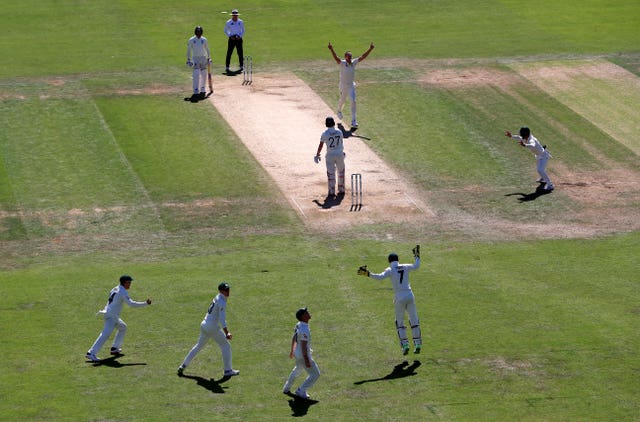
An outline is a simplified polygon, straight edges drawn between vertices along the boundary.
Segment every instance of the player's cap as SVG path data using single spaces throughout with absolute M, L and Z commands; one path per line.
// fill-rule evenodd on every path
M 301 308 L 297 310 L 295 316 L 296 314 L 296 320 L 297 318 L 300 322 L 302 320 L 302 316 L 307 312 L 308 308 L 306 306 L 305 308 Z
M 239 13 L 237 9 L 233 9 L 231 13 L 231 15 L 237 15 L 235 16 L 239 15 Z
M 328 116 L 330 117 L 326 117 L 325 122 L 326 127 L 333 127 L 335 126 L 335 122 L 333 118 L 334 117 Z
M 393 262 L 397 262 L 399 259 L 397 254 L 396 253 L 392 253 L 388 255 L 388 261 L 389 263 Z
M 122 275 L 119 280 L 121 284 L 128 281 L 133 281 L 133 278 L 131 276 L 127 275 Z
M 226 291 L 230 290 L 230 286 L 229 284 L 225 282 L 221 282 L 218 286 L 218 290 Z

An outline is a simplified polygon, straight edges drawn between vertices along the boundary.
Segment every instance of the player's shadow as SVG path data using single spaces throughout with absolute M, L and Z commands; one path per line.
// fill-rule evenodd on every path
M 196 381 L 197 385 L 210 391 L 215 394 L 225 394 L 224 388 L 220 385 L 231 378 L 227 376 L 223 377 L 219 380 L 212 379 L 208 379 L 198 376 L 182 375 L 179 377 L 190 379 Z
M 104 366 L 116 368 L 119 368 L 127 366 L 143 366 L 148 364 L 140 362 L 138 363 L 122 363 L 117 360 L 120 357 L 125 356 L 121 354 L 122 355 L 112 356 L 108 358 L 102 359 L 98 362 L 94 362 L 88 361 L 90 363 L 95 367 L 100 366 Z
M 338 206 L 342 203 L 343 200 L 345 195 L 344 194 L 332 195 L 328 195 L 328 196 L 324 198 L 324 202 L 321 202 L 316 199 L 313 200 L 313 204 L 314 203 L 319 207 L 323 208 L 324 209 L 329 209 L 333 207 Z
M 199 95 L 195 94 L 190 97 L 185 97 L 184 100 L 192 103 L 197 103 L 201 101 L 203 101 L 209 98 L 213 93 L 213 91 L 208 91 L 203 99 Z
M 370 140 L 370 138 L 360 135 L 356 135 L 355 133 L 357 129 L 356 128 L 352 128 L 348 130 L 345 127 L 342 123 L 338 123 L 338 129 L 343 133 L 343 137 L 346 138 L 353 137 L 368 140 Z
M 418 374 L 414 371 L 421 365 L 421 361 L 415 360 L 410 366 L 407 360 L 397 365 L 393 368 L 392 372 L 382 377 L 364 380 L 354 382 L 355 385 L 359 385 L 370 382 L 384 381 L 389 380 L 407 377 L 416 375 Z
M 308 412 L 309 408 L 313 405 L 318 403 L 318 400 L 306 399 L 301 398 L 290 392 L 285 394 L 290 397 L 288 403 L 292 411 L 292 417 L 300 417 L 305 416 Z
M 534 192 L 530 193 L 525 193 L 519 192 L 507 194 L 504 196 L 520 196 L 517 201 L 524 202 L 528 202 L 536 200 L 538 197 L 550 194 L 554 190 L 544 190 L 544 183 L 540 183 Z
M 243 73 L 243 70 L 237 69 L 239 70 L 231 70 L 222 72 L 222 75 L 229 76 L 236 76 Z

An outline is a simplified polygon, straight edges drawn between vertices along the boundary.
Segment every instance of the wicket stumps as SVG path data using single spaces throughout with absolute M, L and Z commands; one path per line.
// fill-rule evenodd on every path
M 361 210 L 363 204 L 362 201 L 362 175 L 359 173 L 351 174 L 351 206 L 350 211 L 357 211 Z
M 243 63 L 243 85 L 248 85 L 252 84 L 252 56 L 244 56 Z

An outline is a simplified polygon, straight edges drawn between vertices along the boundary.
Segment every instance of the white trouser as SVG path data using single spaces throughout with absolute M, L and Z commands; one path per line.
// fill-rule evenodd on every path
M 355 82 L 350 85 L 340 86 L 340 96 L 338 108 L 338 112 L 342 112 L 348 95 L 351 102 L 351 112 L 352 124 L 355 124 L 357 122 L 356 115 L 356 97 Z
M 296 358 L 296 365 L 291 372 L 282 390 L 290 391 L 292 386 L 295 379 L 302 370 L 305 369 L 308 375 L 299 388 L 303 392 L 307 392 L 307 390 L 313 386 L 320 376 L 320 371 L 318 366 L 311 356 L 310 359 L 311 367 L 306 367 L 305 363 L 304 358 Z
M 345 188 L 344 184 L 345 180 L 345 161 L 344 163 L 345 153 L 340 153 L 336 154 L 328 153 L 325 157 L 325 162 L 327 171 L 328 189 L 329 194 L 335 194 L 336 174 L 336 169 L 338 173 L 338 193 L 345 193 Z
M 546 168 L 549 157 L 546 154 L 536 160 L 536 169 L 541 178 L 547 185 L 552 185 L 551 181 L 546 172 Z
M 121 347 L 125 336 L 127 327 L 123 320 L 119 318 L 109 317 L 105 316 L 104 321 L 104 326 L 102 331 L 88 352 L 95 355 L 99 352 L 114 330 L 117 329 L 117 333 L 114 339 L 112 347 L 117 348 Z
M 192 77 L 193 79 L 193 89 L 194 93 L 206 93 L 206 82 L 208 73 L 207 68 L 208 61 L 206 57 L 202 56 L 194 56 L 193 59 Z
M 405 312 L 408 314 L 414 345 L 421 344 L 421 332 L 419 324 L 419 320 L 415 304 L 415 299 L 412 290 L 405 290 L 395 294 L 394 303 L 396 319 L 396 325 L 399 339 L 401 345 L 408 344 L 407 331 L 404 322 Z
M 185 358 L 182 365 L 185 367 L 189 365 L 192 360 L 198 353 L 208 342 L 210 339 L 214 339 L 218 344 L 221 350 L 222 354 L 224 370 L 228 371 L 232 369 L 232 353 L 230 344 L 222 330 L 216 326 L 211 326 L 204 323 L 201 323 L 200 335 L 198 341 L 189 352 Z

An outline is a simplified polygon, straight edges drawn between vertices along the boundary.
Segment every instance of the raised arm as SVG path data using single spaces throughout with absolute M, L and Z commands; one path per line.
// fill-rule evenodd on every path
M 333 47 L 331 43 L 332 42 L 329 42 L 328 47 L 331 52 L 333 57 L 337 64 L 340 64 L 340 59 L 335 52 Z
M 374 48 L 374 44 L 375 43 L 371 42 L 369 49 L 359 57 L 359 62 L 360 62 L 367 58 L 367 57 Z

